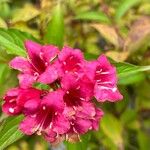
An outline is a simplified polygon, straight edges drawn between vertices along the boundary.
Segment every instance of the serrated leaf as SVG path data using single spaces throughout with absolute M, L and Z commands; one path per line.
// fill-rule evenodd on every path
M 18 125 L 21 120 L 22 120 L 22 116 L 18 116 L 20 117 L 10 117 L 6 119 L 4 123 L 1 131 L 0 132 L 0 150 L 3 150 L 4 149 L 11 144 L 16 141 L 23 137 L 23 135 L 18 129 Z
M 80 12 L 80 14 L 77 14 L 75 17 L 75 19 L 79 20 L 83 20 L 94 21 L 103 22 L 110 23 L 110 21 L 108 17 L 107 18 L 107 14 L 106 16 L 103 12 L 90 11 L 86 11 L 88 12 Z
M 120 2 L 118 8 L 116 9 L 115 18 L 116 21 L 120 20 L 128 10 L 132 7 L 136 5 L 141 1 L 139 0 L 122 0 L 122 2 Z
M 22 56 L 26 56 L 26 53 L 24 49 L 24 41 L 28 39 L 30 39 L 36 41 L 34 37 L 31 35 L 27 33 L 19 31 L 20 30 L 12 29 L 6 29 L 0 28 L 0 46 L 4 47 L 7 53 L 10 54 L 18 55 Z
M 95 23 L 90 25 L 97 30 L 101 35 L 103 37 L 109 42 L 117 47 L 121 46 L 120 45 L 120 40 L 119 42 L 120 38 L 117 32 L 113 26 L 106 25 L 106 24 Z
M 63 13 L 63 9 L 59 3 L 53 11 L 52 18 L 48 24 L 46 31 L 46 33 L 44 37 L 44 41 L 49 44 L 53 44 L 60 47 L 60 49 L 63 45 L 64 39 L 64 24 Z

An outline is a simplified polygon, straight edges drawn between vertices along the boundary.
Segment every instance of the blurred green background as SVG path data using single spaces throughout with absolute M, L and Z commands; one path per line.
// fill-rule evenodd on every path
M 0 34 L 8 38 L 11 42 L 11 38 L 15 39 L 20 45 L 21 41 L 15 35 L 19 34 L 11 32 L 12 28 L 29 33 L 43 43 L 52 43 L 61 46 L 63 40 L 65 45 L 67 45 L 81 49 L 84 53 L 86 58 L 89 59 L 97 58 L 101 53 L 105 53 L 109 57 L 117 62 L 128 62 L 140 66 L 150 65 L 150 0 L 58 0 L 0 0 L 0 28 L 10 29 L 8 34 L 0 29 Z M 70 150 L 133 150 L 150 150 L 150 72 L 140 72 L 128 75 L 123 78 L 119 78 L 119 88 L 124 97 L 122 101 L 115 103 L 109 103 L 101 104 L 100 107 L 104 110 L 105 115 L 101 122 L 99 131 L 94 131 L 83 137 L 82 142 L 75 144 L 70 144 L 66 143 L 53 149 L 57 150 L 61 150 L 65 149 Z M 2 99 L 3 94 L 11 87 L 15 87 L 18 83 L 16 76 L 17 76 L 17 72 L 8 68 L 8 62 L 15 56 L 12 54 L 7 54 L 3 46 L 0 46 L 0 97 Z M 48 143 L 38 136 L 23 137 L 7 147 L 6 150 L 45 150 L 52 149 Z M 3 119 L 7 117 L 1 113 L 0 120 L 1 126 L 4 122 Z M 60 3 L 59 10 L 55 8 L 58 2 Z M 0 36 L 0 45 L 4 41 Z M 5 129 L 0 127 L 0 131 L 8 130 Z M 0 133 L 0 139 L 4 135 Z

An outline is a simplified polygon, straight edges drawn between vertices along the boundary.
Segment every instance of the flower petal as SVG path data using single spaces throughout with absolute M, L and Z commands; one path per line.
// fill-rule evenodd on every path
M 78 133 L 83 134 L 85 133 L 91 128 L 92 124 L 90 120 L 80 118 L 76 118 L 75 122 L 73 123 L 75 123 L 74 127 L 75 129 Z
M 18 75 L 20 87 L 23 88 L 27 88 L 32 86 L 32 85 L 36 80 L 36 79 L 33 75 L 27 74 L 20 74 Z
M 28 135 L 33 135 L 31 134 L 35 133 L 35 129 L 37 126 L 37 125 L 36 121 L 34 117 L 27 116 L 21 123 L 19 127 L 20 130 L 24 133 Z
M 43 59 L 48 62 L 49 62 L 53 61 L 60 51 L 59 51 L 58 47 L 51 45 L 47 45 L 43 46 L 41 50 L 43 53 Z
M 35 42 L 28 40 L 26 41 L 25 42 L 25 47 L 27 51 L 29 56 L 31 59 L 34 58 L 34 55 L 40 55 L 41 50 L 42 46 L 39 44 Z
M 55 116 L 55 118 L 53 122 L 53 131 L 57 132 L 59 134 L 63 134 L 69 130 L 70 126 L 69 121 L 61 114 L 57 114 L 59 115 Z
M 48 107 L 50 110 L 50 107 L 53 111 L 57 112 L 61 112 L 60 113 L 63 111 L 64 107 L 63 97 L 64 93 L 62 90 L 58 89 L 57 91 L 53 91 L 48 94 L 43 98 L 42 102 L 42 106 Z
M 31 65 L 28 61 L 28 60 L 22 57 L 15 57 L 12 61 L 11 59 L 10 66 L 11 67 L 24 73 L 31 73 L 32 71 Z
M 123 97 L 118 90 L 117 87 L 102 87 L 98 85 L 95 85 L 95 96 L 99 102 L 103 102 L 107 100 L 111 102 L 114 102 L 122 99 Z
M 56 67 L 53 63 L 53 65 L 48 66 L 44 73 L 42 73 L 39 77 L 38 82 L 44 83 L 45 84 L 49 84 L 53 82 L 57 79 L 58 79 L 58 75 L 57 66 Z

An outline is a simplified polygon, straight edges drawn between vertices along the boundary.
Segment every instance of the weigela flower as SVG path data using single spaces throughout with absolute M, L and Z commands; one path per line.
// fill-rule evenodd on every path
M 39 101 L 40 103 L 40 98 L 41 92 L 40 90 L 31 88 L 27 89 L 18 88 L 14 88 L 14 89 L 9 90 L 4 97 L 4 101 L 5 101 L 2 108 L 3 108 L 3 111 L 9 115 L 17 115 L 22 113 L 22 111 L 27 112 L 25 111 L 31 112 L 35 112 L 38 107 Z
M 77 75 L 82 72 L 83 72 L 84 60 L 85 62 L 83 55 L 79 49 L 73 49 L 69 47 L 64 47 L 61 52 L 60 52 L 58 56 L 58 60 L 60 65 L 60 75 L 61 77 L 68 73 L 76 74 Z
M 112 102 L 120 100 L 123 98 L 119 91 L 118 90 L 117 85 L 116 68 L 110 64 L 106 57 L 103 55 L 102 55 L 97 59 L 99 60 L 95 61 L 87 62 L 87 68 L 86 68 L 88 76 L 89 76 L 94 83 L 94 95 L 99 102 L 103 102 L 107 100 Z
M 101 55 L 98 60 L 90 61 L 86 61 L 81 51 L 77 49 L 73 49 L 69 47 L 65 47 L 60 51 L 56 46 L 50 45 L 43 46 L 31 41 L 26 41 L 25 44 L 28 56 L 27 58 L 19 57 L 14 58 L 10 63 L 11 67 L 20 71 L 19 77 L 19 87 L 9 90 L 4 97 L 4 103 L 1 110 L 9 115 L 18 115 L 23 114 L 24 118 L 19 127 L 22 132 L 28 135 L 36 134 L 41 135 L 48 141 L 53 144 L 57 144 L 65 140 L 72 142 L 80 141 L 80 136 L 91 130 L 99 130 L 99 123 L 103 115 L 103 111 L 95 104 L 94 97 L 100 102 L 104 102 L 107 100 L 113 102 L 123 99 L 117 87 L 117 80 L 115 67 L 111 65 L 105 56 Z M 46 84 L 47 89 L 38 89 L 35 83 L 42 84 Z
M 53 61 L 59 52 L 59 49 L 56 47 L 51 45 L 41 46 L 41 45 L 31 41 L 26 41 L 25 44 L 26 49 L 28 56 L 28 58 L 18 57 L 14 58 L 10 63 L 10 65 L 11 67 L 20 71 L 21 71 L 21 74 L 19 76 L 20 86 L 24 88 L 32 86 L 32 84 L 36 81 L 38 81 L 44 83 L 51 83 L 56 80 L 58 76 L 57 71 L 56 67 L 55 69 L 55 64 Z

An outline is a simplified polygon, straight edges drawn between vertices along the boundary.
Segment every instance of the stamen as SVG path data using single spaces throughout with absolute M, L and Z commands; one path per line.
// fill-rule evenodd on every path
M 96 80 L 96 82 L 101 82 L 101 78 L 100 80 Z
M 51 122 L 49 126 L 50 130 L 52 127 L 53 123 Z
M 42 60 L 43 58 L 43 52 L 40 52 L 39 55 Z
M 71 125 L 74 125 L 73 121 L 72 123 L 71 121 Z
M 99 74 L 109 74 L 111 72 L 102 72 Z
M 55 111 L 55 115 L 58 115 L 57 111 L 56 113 Z
M 100 84 L 111 84 L 113 82 L 100 82 Z
M 73 106 L 73 109 L 76 110 L 76 108 L 77 107 Z
M 103 86 L 99 86 L 100 89 L 112 90 L 112 92 L 116 92 L 117 88 L 115 87 L 112 88 Z
M 46 110 L 46 107 L 45 106 L 41 107 L 44 109 L 42 110 Z
M 65 72 L 66 73 L 68 73 L 67 69 Z
M 69 91 L 65 92 L 68 94 L 69 94 Z
M 66 141 L 68 140 L 68 134 L 65 135 Z
M 32 117 L 33 118 L 34 118 L 38 115 L 35 114 L 30 116 Z
M 73 127 L 73 131 L 76 133 L 78 133 L 76 129 Z
M 102 72 L 102 69 L 98 70 L 95 72 L 98 74 Z
M 11 99 L 9 102 L 11 103 L 17 100 L 14 99 Z
M 45 66 L 48 66 L 48 64 L 49 63 L 45 62 Z
M 80 87 L 79 85 L 76 89 L 78 89 L 76 90 L 80 89 Z
M 80 67 L 81 65 L 82 64 L 78 63 L 75 65 Z
M 71 55 L 70 60 L 72 60 L 74 56 L 72 56 Z
M 82 98 L 79 99 L 85 101 L 85 98 L 80 97 Z
M 66 65 L 66 62 L 64 60 L 63 64 Z
M 14 111 L 14 108 L 9 108 L 9 112 L 11 113 L 14 113 L 15 109 Z

